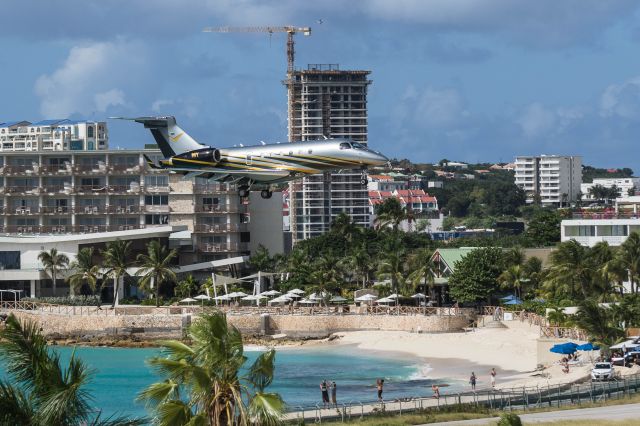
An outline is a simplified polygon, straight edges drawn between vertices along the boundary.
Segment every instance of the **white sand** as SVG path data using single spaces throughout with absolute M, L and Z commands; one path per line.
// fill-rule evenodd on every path
M 471 371 L 475 371 L 479 381 L 479 388 L 489 386 L 489 371 L 493 366 L 497 371 L 497 387 L 530 386 L 544 386 L 548 384 L 565 383 L 588 377 L 590 366 L 572 367 L 569 374 L 563 373 L 559 366 L 553 366 L 545 370 L 542 375 L 534 376 L 537 363 L 537 340 L 539 336 L 539 328 L 518 322 L 510 324 L 508 329 L 482 328 L 472 332 L 462 333 L 420 334 L 406 332 L 384 331 L 367 331 L 335 333 L 341 337 L 338 344 L 354 344 L 361 349 L 374 352 L 383 351 L 401 352 L 421 358 L 433 368 L 428 375 L 432 378 L 456 378 L 467 379 Z

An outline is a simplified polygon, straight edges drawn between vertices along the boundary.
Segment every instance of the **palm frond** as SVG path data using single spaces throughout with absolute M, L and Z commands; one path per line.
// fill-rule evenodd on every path
M 157 409 L 157 416 L 154 423 L 158 424 L 160 426 L 182 426 L 190 422 L 193 416 L 191 409 L 186 403 L 180 400 L 170 400 L 159 405 Z
M 179 392 L 179 385 L 176 381 L 166 380 L 167 381 L 154 383 L 149 386 L 139 393 L 136 400 L 142 402 L 146 402 L 147 406 L 158 405 L 170 399 L 177 399 Z
M 256 388 L 259 392 L 263 392 L 265 388 L 269 386 L 273 381 L 275 366 L 275 350 L 271 350 L 263 353 L 258 356 L 250 368 L 247 378 Z
M 20 389 L 14 387 L 7 383 L 0 381 L 0 424 L 5 425 L 23 425 L 25 426 L 32 425 L 35 414 L 28 398 Z
M 276 426 L 281 424 L 281 418 L 284 411 L 285 404 L 279 394 L 273 393 L 265 393 L 257 392 L 251 399 L 248 408 L 248 414 L 251 421 L 262 426 Z

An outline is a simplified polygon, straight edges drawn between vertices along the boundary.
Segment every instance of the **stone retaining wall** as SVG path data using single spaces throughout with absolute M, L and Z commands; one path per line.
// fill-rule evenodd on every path
M 461 330 L 468 325 L 468 318 L 461 316 L 410 316 L 378 315 L 315 315 L 311 316 L 295 315 L 270 315 L 265 322 L 267 330 L 263 330 L 261 315 L 228 315 L 228 321 L 244 333 L 251 334 L 277 334 L 281 333 L 295 338 L 309 338 L 326 336 L 335 332 L 365 330 L 421 331 L 426 333 L 456 331 Z M 114 315 L 107 316 L 67 315 L 42 312 L 13 311 L 19 318 L 34 320 L 38 322 L 44 334 L 50 336 L 75 337 L 114 336 L 137 336 L 143 338 L 179 338 L 192 321 L 191 315 Z

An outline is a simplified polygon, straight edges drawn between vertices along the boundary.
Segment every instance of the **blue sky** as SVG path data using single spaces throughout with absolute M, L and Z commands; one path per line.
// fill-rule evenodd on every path
M 431 163 L 443 158 L 467 161 L 511 161 L 516 154 L 583 154 L 585 163 L 605 167 L 631 167 L 640 172 L 638 137 L 640 130 L 640 2 L 628 0 L 352 0 L 348 1 L 240 0 L 4 0 L 0 36 L 3 100 L 0 104 L 0 119 L 87 118 L 102 120 L 112 115 L 172 114 L 191 135 L 214 146 L 286 140 L 286 92 L 282 82 L 286 70 L 285 37 L 281 34 L 214 34 L 200 32 L 204 26 L 241 25 L 283 25 L 312 26 L 311 37 L 297 36 L 296 66 L 311 63 L 339 63 L 341 68 L 372 70 L 369 97 L 369 144 L 391 157 Z M 134 148 L 153 140 L 145 131 L 127 122 L 110 122 L 111 146 Z

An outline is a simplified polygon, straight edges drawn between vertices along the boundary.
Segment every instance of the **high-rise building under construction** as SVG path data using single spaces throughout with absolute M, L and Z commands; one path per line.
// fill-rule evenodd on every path
M 358 70 L 340 70 L 336 64 L 309 65 L 307 69 L 290 71 L 285 82 L 288 93 L 288 141 L 320 140 L 324 138 L 346 138 L 366 145 L 368 141 L 367 110 L 367 87 L 372 82 L 368 78 L 370 71 Z M 363 170 L 353 170 L 315 175 L 290 183 L 290 224 L 293 242 L 319 235 L 329 230 L 332 221 L 343 212 L 349 215 L 356 224 L 369 227 L 368 197 L 367 186 L 363 181 Z

